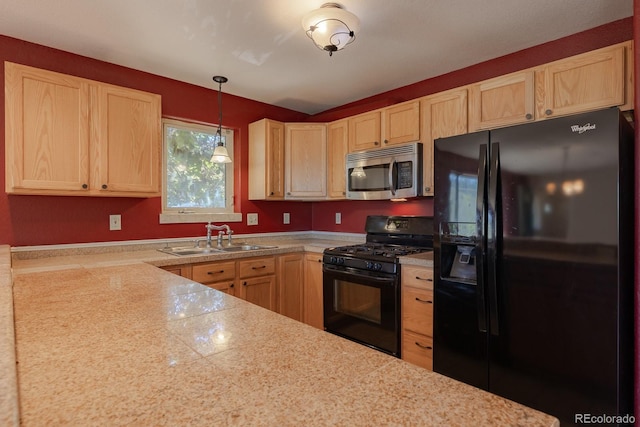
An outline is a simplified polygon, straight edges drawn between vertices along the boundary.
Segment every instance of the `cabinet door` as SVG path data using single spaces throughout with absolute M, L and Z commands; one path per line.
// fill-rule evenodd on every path
M 302 253 L 286 254 L 277 257 L 277 311 L 281 314 L 299 321 L 303 321 L 303 303 L 304 257 Z
M 286 123 L 285 128 L 285 180 L 286 198 L 301 199 L 324 199 L 327 193 L 326 189 L 327 175 L 327 147 L 326 124 L 310 124 Z
M 407 287 L 403 284 L 402 295 L 402 325 L 403 329 L 429 336 L 433 336 L 433 292 L 422 289 Z
M 222 281 L 224 282 L 211 283 L 207 283 L 204 285 L 211 288 L 225 293 L 229 295 L 231 295 L 235 296 L 235 283 L 232 281 Z
M 356 152 L 380 147 L 381 131 L 381 112 L 378 110 L 372 112 L 361 114 L 348 119 L 349 139 L 349 152 Z
M 249 200 L 279 200 L 284 198 L 284 123 L 267 119 L 249 124 Z
M 528 70 L 492 79 L 472 85 L 469 90 L 469 128 L 471 132 L 479 130 L 499 127 L 521 123 L 534 120 L 535 106 L 534 71 Z
M 184 265 L 169 266 L 161 267 L 161 268 L 173 274 L 184 277 L 190 279 L 192 278 L 192 267 L 189 263 Z
M 323 318 L 323 283 L 322 260 L 322 254 L 317 254 L 314 253 L 305 255 L 304 288 L 304 298 L 303 321 L 307 324 L 322 330 L 324 329 Z
M 413 364 L 429 370 L 433 370 L 433 338 L 427 336 L 407 331 L 403 331 L 402 342 L 402 359 Z
M 433 148 L 434 140 L 438 138 L 463 134 L 467 132 L 467 89 L 463 88 L 440 93 L 426 97 L 421 99 L 421 116 L 423 151 L 423 179 L 424 195 L 433 195 Z
M 571 114 L 625 104 L 625 55 L 626 43 L 600 49 L 546 65 L 536 72 L 537 98 L 537 113 L 539 118 L 552 117 Z
M 410 101 L 383 109 L 383 120 L 382 124 L 383 146 L 418 141 L 420 140 L 420 103 L 417 101 Z
M 36 194 L 53 194 L 86 193 L 89 187 L 89 83 L 83 79 L 11 63 L 5 61 L 5 68 L 6 192 L 11 193 Z
M 159 196 L 160 186 L 161 115 L 161 101 L 158 95 L 100 83 L 98 87 L 98 98 L 96 107 L 98 114 L 98 128 L 92 131 L 95 135 L 94 151 L 91 156 L 97 170 L 92 172 L 94 188 L 111 195 L 148 196 Z
M 238 261 L 238 278 L 246 278 L 267 275 L 274 275 L 276 271 L 275 264 L 275 259 L 272 255 L 267 257 L 260 257 L 247 259 Z
M 327 126 L 328 162 L 328 197 L 332 199 L 342 199 L 346 198 L 346 157 L 348 150 L 348 120 L 341 120 L 331 123 Z
M 225 281 L 226 282 L 233 282 L 236 276 L 236 261 L 226 261 L 222 262 L 216 262 L 192 265 L 192 280 L 202 284 L 217 283 Z
M 249 302 L 273 311 L 276 311 L 276 278 L 273 274 L 268 276 L 265 276 L 243 279 L 241 283 L 239 297 Z

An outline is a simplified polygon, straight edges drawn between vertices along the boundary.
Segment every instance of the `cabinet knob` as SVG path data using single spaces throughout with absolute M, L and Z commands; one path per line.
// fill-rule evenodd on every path
M 291 195 L 291 192 L 287 192 L 287 195 Z
M 551 109 L 547 109 L 545 112 L 546 115 L 548 116 L 552 114 L 552 110 Z
M 374 141 L 374 145 L 379 145 L 379 142 L 378 141 Z
M 247 283 L 245 280 L 243 283 L 243 286 L 246 286 L 247 284 Z
M 235 287 L 234 286 L 234 283 L 232 283 L 228 286 L 231 288 Z
M 107 189 L 107 185 L 105 184 L 104 184 L 100 187 L 103 189 Z
M 526 116 L 525 116 L 527 120 L 531 120 L 533 118 L 532 114 L 528 113 L 527 112 Z
M 425 192 L 427 192 L 431 191 L 431 188 L 429 187 L 425 187 Z
M 273 190 L 271 193 L 270 191 L 270 195 L 273 196 L 274 194 Z
M 88 187 L 88 186 L 86 183 L 82 185 L 83 190 L 84 189 L 87 189 Z
M 384 142 L 384 144 L 388 144 L 388 140 L 385 139 Z

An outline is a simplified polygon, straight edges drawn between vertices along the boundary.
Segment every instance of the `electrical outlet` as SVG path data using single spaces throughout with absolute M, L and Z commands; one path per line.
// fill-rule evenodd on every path
M 290 224 L 290 213 L 283 213 L 283 224 Z
M 256 213 L 248 213 L 247 216 L 247 225 L 258 225 L 258 214 Z
M 117 214 L 118 215 L 110 215 L 109 218 L 109 227 L 110 231 L 119 230 L 121 230 L 121 215 Z
M 342 213 L 339 212 L 335 213 L 335 224 L 341 224 L 341 214 Z

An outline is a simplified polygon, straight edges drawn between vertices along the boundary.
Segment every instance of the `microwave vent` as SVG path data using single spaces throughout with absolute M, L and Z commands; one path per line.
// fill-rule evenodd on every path
M 419 153 L 418 152 L 418 148 L 419 142 L 416 142 L 399 146 L 367 151 L 352 153 L 347 154 L 347 162 L 378 158 L 385 158 L 385 157 Z

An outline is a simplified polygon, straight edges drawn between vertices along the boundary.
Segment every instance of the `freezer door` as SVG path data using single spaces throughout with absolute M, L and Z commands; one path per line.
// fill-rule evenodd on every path
M 624 193 L 626 184 L 619 181 L 618 113 L 615 109 L 598 113 L 581 115 L 492 131 L 492 145 L 499 145 L 498 170 L 490 177 L 499 192 L 496 203 L 498 233 L 495 242 L 489 242 L 489 252 L 496 254 L 497 293 L 489 311 L 496 314 L 495 324 L 491 320 L 489 386 L 490 391 L 559 417 L 562 425 L 573 425 L 576 414 L 618 414 L 619 391 L 619 307 L 622 303 L 619 285 L 619 197 L 632 197 L 633 192 Z M 619 183 L 623 192 L 618 192 Z
M 434 220 L 436 231 L 434 238 L 434 271 L 435 275 L 434 326 L 434 371 L 484 389 L 488 387 L 488 352 L 486 313 L 486 303 L 484 297 L 484 272 L 483 268 L 485 216 L 483 212 L 486 195 L 486 173 L 488 150 L 488 132 L 477 133 L 437 140 L 434 149 L 434 171 L 435 185 Z

